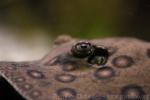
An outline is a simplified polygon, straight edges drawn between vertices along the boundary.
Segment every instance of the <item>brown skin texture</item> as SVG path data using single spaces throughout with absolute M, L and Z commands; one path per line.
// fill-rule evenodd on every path
M 90 65 L 83 59 L 78 59 L 67 55 L 70 55 L 70 48 L 81 39 L 75 39 L 67 36 L 63 36 L 57 39 L 49 53 L 39 61 L 21 62 L 0 62 L 0 72 L 1 76 L 7 80 L 15 89 L 18 93 L 26 99 L 29 100 L 144 100 L 144 97 L 150 95 L 150 66 L 149 68 L 150 62 L 150 55 L 148 50 L 150 49 L 150 43 L 136 39 L 130 38 L 109 38 L 103 39 L 87 40 L 91 43 L 97 45 L 102 45 L 108 49 L 109 53 L 109 58 L 106 65 L 100 66 L 94 65 Z M 124 99 L 120 96 L 125 95 L 126 97 L 127 93 L 130 97 L 128 99 Z M 129 99 L 132 95 L 134 99 Z M 137 98 L 134 96 L 139 96 L 142 98 Z M 89 98 L 96 96 L 94 99 Z M 98 95 L 99 99 L 95 99 Z M 72 70 L 65 70 L 69 68 Z M 148 96 L 146 100 L 149 100 Z

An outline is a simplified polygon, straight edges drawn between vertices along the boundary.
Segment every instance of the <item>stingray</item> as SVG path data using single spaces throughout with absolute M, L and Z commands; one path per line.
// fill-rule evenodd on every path
M 150 43 L 138 39 L 132 38 L 110 38 L 100 39 L 86 40 L 93 44 L 97 45 L 101 45 L 105 46 L 108 50 L 109 54 L 109 58 L 105 65 L 99 65 L 91 64 L 81 59 L 77 59 L 71 56 L 67 56 L 74 44 L 82 39 L 77 39 L 66 36 L 62 36 L 55 40 L 54 44 L 52 48 L 48 54 L 41 59 L 36 61 L 12 62 L 0 62 L 0 73 L 1 77 L 0 82 L 0 99 L 3 100 L 48 100 L 149 100 L 150 90 Z

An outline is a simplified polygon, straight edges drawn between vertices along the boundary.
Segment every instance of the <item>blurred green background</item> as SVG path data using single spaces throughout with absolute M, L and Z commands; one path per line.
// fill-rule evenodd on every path
M 148 40 L 150 40 L 149 36 L 150 26 L 150 1 L 148 0 L 0 0 L 0 22 L 1 26 L 5 26 L 7 28 L 13 28 L 21 31 L 21 32 L 17 34 L 32 36 L 32 31 L 34 31 L 38 30 L 42 31 L 44 35 L 52 37 L 52 38 L 58 35 L 63 34 L 69 34 L 73 36 L 84 38 L 92 38 L 116 36 L 129 36 L 142 38 Z
M 26 59 L 40 57 L 48 51 L 48 47 L 53 40 L 59 35 L 63 34 L 67 34 L 75 37 L 92 39 L 93 38 L 115 37 L 116 36 L 135 37 L 149 41 L 150 41 L 150 0 L 0 0 L 0 41 L 1 49 L 4 48 L 4 44 L 7 48 L 6 50 L 0 51 L 4 54 L 8 53 L 10 59 L 10 51 L 17 52 L 15 56 L 20 54 L 29 55 L 33 55 L 28 57 L 25 56 Z M 5 58 L 5 55 L 4 55 L 0 58 Z M 19 57 L 18 60 L 23 59 Z M 27 54 L 26 51 L 30 51 Z

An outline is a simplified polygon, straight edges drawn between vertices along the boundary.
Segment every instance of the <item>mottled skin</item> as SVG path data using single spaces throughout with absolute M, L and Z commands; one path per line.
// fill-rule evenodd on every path
M 149 100 L 148 95 L 150 95 L 150 43 L 142 41 L 137 39 L 129 38 L 110 38 L 102 39 L 88 40 L 92 43 L 96 45 L 102 45 L 108 48 L 110 56 L 106 65 L 101 66 L 91 65 L 81 59 L 77 59 L 71 56 L 70 55 L 70 50 L 73 44 L 75 44 L 80 39 L 75 39 L 68 37 L 59 37 L 54 44 L 53 48 L 50 51 L 45 57 L 38 61 L 24 62 L 0 62 L 0 74 L 26 99 L 29 100 Z M 144 96 L 139 99 L 122 99 L 121 95 L 127 96 L 127 94 L 131 95 Z M 148 97 L 145 99 L 143 98 L 146 96 Z

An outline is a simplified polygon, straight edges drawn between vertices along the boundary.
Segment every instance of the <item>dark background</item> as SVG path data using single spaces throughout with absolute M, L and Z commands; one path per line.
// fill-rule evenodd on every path
M 0 0 L 0 60 L 29 60 L 38 59 L 42 57 L 51 49 L 51 45 L 53 41 L 57 36 L 62 34 L 66 34 L 70 35 L 74 37 L 85 38 L 91 39 L 96 38 L 113 37 L 117 36 L 122 37 L 133 37 L 142 39 L 150 42 L 150 0 Z
M 27 31 L 38 30 L 36 29 L 43 31 L 42 34 L 47 35 L 53 38 L 54 37 L 60 34 L 69 34 L 73 36 L 85 38 L 105 37 L 116 36 L 127 36 L 138 37 L 146 40 L 150 40 L 149 36 L 150 26 L 150 0 L 0 0 L 0 25 L 6 28 L 12 28 L 22 31 L 15 34 L 29 34 L 28 36 L 33 33 Z

